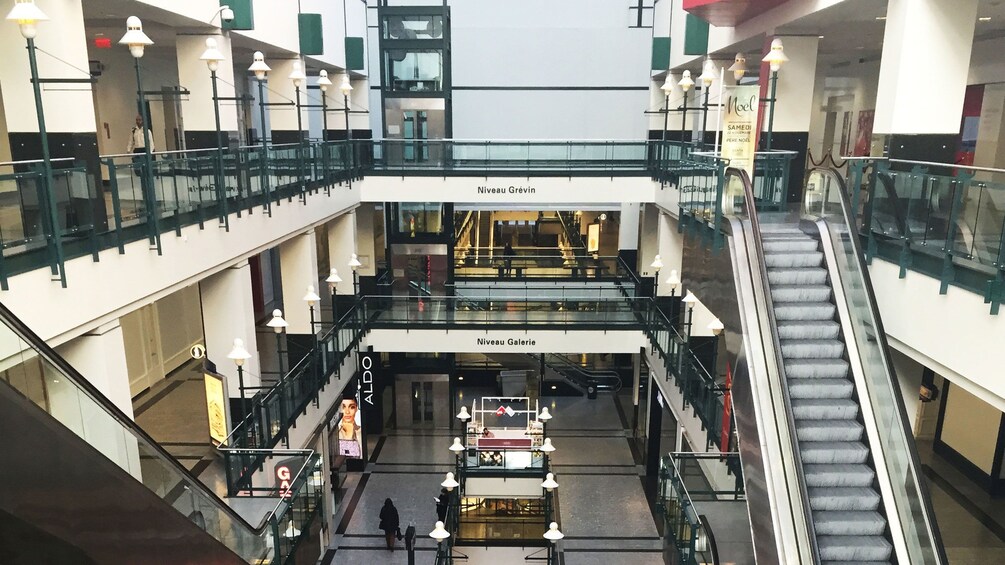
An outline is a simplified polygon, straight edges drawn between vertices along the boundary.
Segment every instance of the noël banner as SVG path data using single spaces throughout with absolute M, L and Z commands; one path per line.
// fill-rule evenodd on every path
M 729 160 L 729 166 L 745 170 L 752 179 L 757 138 L 757 120 L 759 108 L 759 87 L 755 85 L 729 86 L 724 88 L 724 108 L 722 130 L 722 157 Z

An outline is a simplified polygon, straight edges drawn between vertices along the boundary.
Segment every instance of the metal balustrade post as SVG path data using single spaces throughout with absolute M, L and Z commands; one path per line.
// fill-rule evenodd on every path
M 268 158 L 268 151 L 266 129 L 266 114 L 264 98 L 264 77 L 257 81 L 259 109 L 261 126 L 260 140 L 261 144 L 261 153 L 259 166 L 260 180 L 262 187 L 264 201 L 263 208 L 268 216 L 272 217 L 272 201 L 270 185 Z
M 300 88 L 298 84 L 295 88 L 295 105 L 297 117 L 298 136 L 297 149 L 297 167 L 299 182 L 300 199 L 302 203 L 306 203 L 306 183 L 304 167 L 304 139 L 302 123 L 302 117 L 300 93 Z
M 134 64 L 137 87 L 139 110 L 141 117 L 144 142 L 144 167 L 141 186 L 147 205 L 147 215 L 149 238 L 150 245 L 157 250 L 158 255 L 162 255 L 162 250 L 159 227 L 159 215 L 157 209 L 156 195 L 154 187 L 153 160 L 150 144 L 149 117 L 146 110 L 146 106 L 142 83 L 141 70 L 138 57 L 134 57 Z
M 38 203 L 45 208 L 45 216 L 51 225 L 51 233 L 46 235 L 47 245 L 50 249 L 50 270 L 53 277 L 58 277 L 63 288 L 67 286 L 64 261 L 64 255 L 59 224 L 55 191 L 55 184 L 45 121 L 37 63 L 35 42 L 33 38 L 27 38 L 27 47 L 39 133 L 42 158 L 43 199 Z
M 217 79 L 217 74 L 215 70 L 211 70 L 211 79 L 216 135 L 216 187 L 219 209 L 219 224 L 225 228 L 225 231 L 229 231 L 229 220 L 228 199 L 225 179 L 223 147 L 221 140 L 222 133 L 219 103 Z M 240 208 L 238 208 L 238 216 L 240 216 Z

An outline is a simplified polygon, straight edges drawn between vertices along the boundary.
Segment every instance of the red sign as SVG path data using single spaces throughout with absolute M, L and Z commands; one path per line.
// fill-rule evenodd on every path
M 100 49 L 108 49 L 112 47 L 111 38 L 107 37 L 94 37 L 94 44 L 95 48 Z
M 731 393 L 732 375 L 730 363 L 727 360 L 724 400 L 724 408 L 722 422 L 722 429 L 720 441 L 720 452 L 724 453 L 729 451 L 730 446 L 731 412 Z
M 495 412 L 496 416 L 501 416 L 505 414 L 506 412 L 506 407 L 502 406 L 500 406 Z
M 275 472 L 278 484 L 279 496 L 283 498 L 290 498 L 292 493 L 291 492 L 292 474 L 289 467 L 286 465 L 280 465 L 275 468 Z

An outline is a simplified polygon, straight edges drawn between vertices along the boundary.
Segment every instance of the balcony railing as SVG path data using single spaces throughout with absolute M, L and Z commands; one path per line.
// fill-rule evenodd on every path
M 650 141 L 509 141 L 475 140 L 390 140 L 373 141 L 373 158 L 371 170 L 375 174 L 408 172 L 415 174 L 469 174 L 482 171 L 532 172 L 536 174 L 561 174 L 648 175 L 651 162 Z
M 224 451 L 228 492 L 232 497 L 244 492 L 254 492 L 256 488 L 253 478 L 271 452 L 281 441 L 288 440 L 288 431 L 312 402 L 317 406 L 319 393 L 333 378 L 339 378 L 339 367 L 358 345 L 364 333 L 363 308 L 353 308 L 329 328 L 318 327 L 317 341 L 307 354 L 274 385 L 260 390 L 247 400 L 247 413 L 240 423 L 235 426 L 226 441 Z
M 992 314 L 998 314 L 1005 297 L 1005 170 L 885 159 L 849 160 L 848 187 L 852 206 L 860 232 L 865 241 L 865 253 L 868 261 L 877 256 L 899 265 L 902 279 L 910 269 L 940 280 L 940 293 L 945 294 L 951 284 L 983 296 Z
M 54 185 L 51 195 L 46 189 L 41 161 L 0 163 L 0 288 L 7 290 L 9 277 L 45 266 L 66 286 L 65 261 L 89 255 L 97 262 L 101 251 L 116 248 L 124 254 L 126 244 L 147 239 L 151 248 L 161 250 L 160 237 L 171 230 L 180 236 L 181 228 L 197 224 L 202 228 L 212 221 L 228 229 L 231 214 L 272 213 L 272 208 L 297 198 L 304 201 L 308 193 L 331 192 L 333 185 L 361 176 L 370 150 L 367 142 L 336 142 L 230 148 L 223 152 L 222 164 L 216 149 L 154 153 L 149 168 L 143 154 L 109 155 L 100 157 L 100 174 L 107 179 L 107 186 L 93 172 L 69 159 L 53 159 Z

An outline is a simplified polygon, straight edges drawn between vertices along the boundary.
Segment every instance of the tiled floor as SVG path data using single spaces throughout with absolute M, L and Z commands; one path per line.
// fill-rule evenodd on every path
M 555 418 L 549 425 L 548 434 L 558 449 L 553 456 L 553 469 L 560 482 L 556 506 L 566 538 L 558 545 L 561 562 L 567 565 L 586 565 L 615 563 L 631 565 L 655 565 L 663 562 L 662 543 L 647 500 L 622 422 L 612 396 L 602 396 L 598 400 L 564 397 L 547 399 Z M 430 561 L 435 548 L 427 533 L 432 530 L 436 517 L 432 498 L 439 490 L 439 484 L 452 465 L 452 457 L 447 448 L 456 434 L 446 430 L 392 430 L 380 439 L 365 472 L 349 479 L 340 513 L 335 519 L 336 530 L 331 563 L 340 565 L 406 563 L 406 556 L 400 545 L 394 554 L 384 550 L 377 517 L 385 497 L 394 500 L 403 525 L 414 519 L 419 535 L 417 561 Z M 517 563 L 540 549 L 536 547 L 494 549 L 457 547 L 457 551 L 469 556 L 468 563 Z
M 593 401 L 570 397 L 547 397 L 545 403 L 555 415 L 547 430 L 557 449 L 551 462 L 560 484 L 557 507 L 566 539 L 559 545 L 565 565 L 621 564 L 634 565 L 662 564 L 662 543 L 639 476 L 642 469 L 633 458 L 622 415 L 631 413 L 630 401 L 617 405 L 609 394 Z M 438 492 L 444 473 L 452 468 L 452 456 L 446 448 L 457 433 L 446 430 L 392 430 L 384 437 L 370 438 L 372 458 L 365 473 L 352 473 L 345 484 L 345 496 L 330 524 L 335 530 L 333 564 L 406 563 L 406 555 L 402 548 L 393 554 L 385 551 L 376 518 L 385 497 L 394 499 L 404 525 L 414 519 L 418 533 L 418 562 L 430 561 L 436 547 L 428 536 L 436 517 L 432 497 Z M 991 497 L 946 461 L 932 452 L 930 443 L 919 442 L 919 450 L 945 546 L 951 565 L 1005 563 L 1005 504 Z M 202 377 L 195 362 L 188 364 L 133 401 L 137 422 L 173 456 L 222 496 L 225 489 L 223 466 L 215 450 L 209 445 Z M 746 517 L 742 503 L 733 503 L 737 508 L 699 508 L 713 523 L 721 553 L 727 546 L 736 551 L 731 562 L 745 564 L 748 551 L 742 535 L 734 541 L 732 532 L 747 529 L 732 521 L 732 516 Z M 508 563 L 505 556 L 472 548 L 470 563 Z

